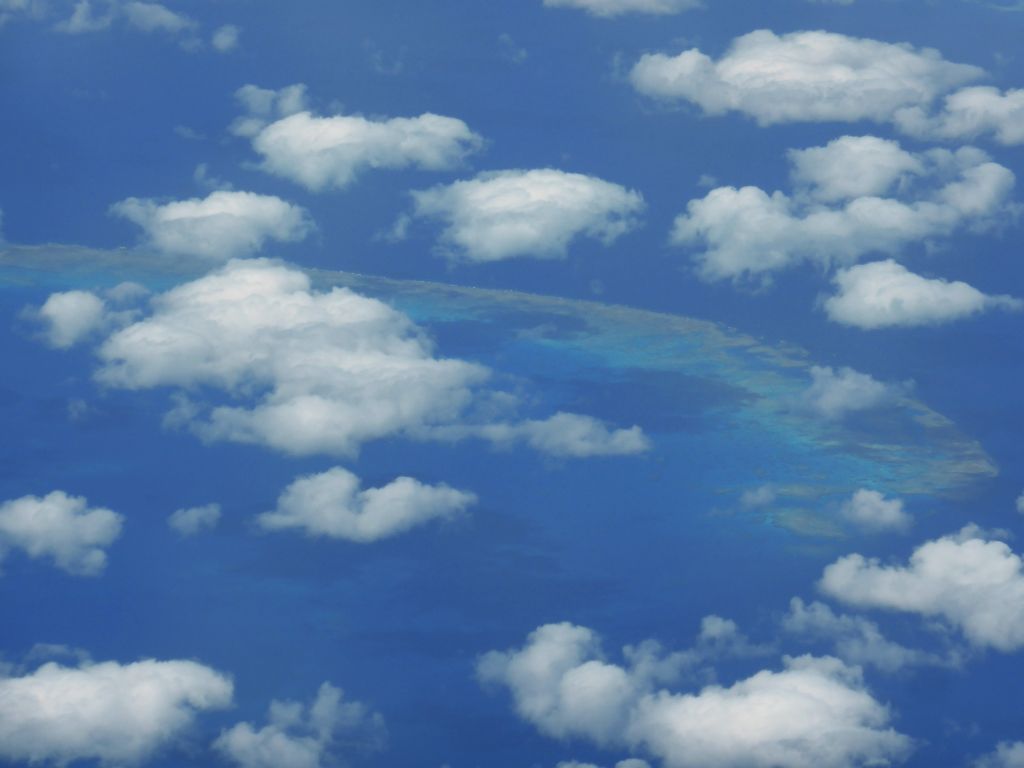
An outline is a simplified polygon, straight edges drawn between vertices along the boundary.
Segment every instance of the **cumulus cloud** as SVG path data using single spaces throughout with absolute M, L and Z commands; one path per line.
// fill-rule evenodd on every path
M 904 757 L 910 750 L 910 740 L 889 727 L 890 711 L 867 692 L 859 670 L 833 658 L 786 658 L 782 671 L 763 670 L 729 687 L 711 685 L 696 693 L 680 693 L 657 687 L 661 681 L 642 674 L 637 669 L 606 662 L 598 636 L 590 629 L 569 624 L 551 624 L 536 629 L 522 648 L 485 654 L 478 663 L 478 676 L 482 682 L 504 686 L 511 694 L 517 713 L 544 733 L 557 738 L 584 737 L 601 746 L 644 750 L 670 768 L 712 768 L 742 765 L 761 768 L 783 765 L 799 768 L 835 768 L 867 764 L 883 764 Z
M 8 551 L 18 548 L 34 559 L 48 558 L 59 568 L 75 575 L 95 576 L 102 572 L 106 565 L 106 550 L 121 534 L 123 517 L 106 508 L 89 508 L 86 498 L 70 496 L 61 491 L 54 491 L 43 497 L 27 496 L 0 503 L 0 562 Z
M 961 89 L 947 96 L 941 109 L 931 113 L 925 107 L 908 107 L 898 111 L 895 116 L 895 123 L 904 132 L 919 138 L 944 140 L 977 138 L 990 136 L 1000 143 L 1006 145 L 1024 144 L 1024 89 L 1013 89 L 1002 92 L 991 86 L 975 86 Z
M 973 763 L 974 768 L 1024 768 L 1024 742 L 1003 742 L 997 745 L 997 749 L 993 752 L 980 758 Z
M 188 730 L 198 712 L 225 708 L 231 704 L 233 686 L 229 678 L 213 669 L 191 661 L 165 661 L 147 660 L 123 665 L 115 662 L 85 663 L 78 667 L 67 667 L 50 662 L 21 677 L 0 677 L 0 758 L 24 764 L 47 761 L 61 765 L 78 760 L 96 759 L 111 765 L 138 764 Z
M 266 241 L 297 242 L 308 236 L 315 229 L 308 212 L 277 197 L 239 191 L 217 190 L 204 199 L 193 198 L 161 204 L 149 199 L 129 198 L 112 206 L 112 213 L 133 222 L 143 229 L 148 244 L 162 253 L 177 256 L 193 257 L 214 261 L 223 261 L 251 254 L 261 249 Z
M 384 721 L 380 715 L 372 712 L 362 703 L 345 701 L 341 690 L 326 682 L 321 686 L 313 702 L 307 706 L 295 701 L 273 701 L 269 707 L 268 724 L 258 730 L 248 722 L 239 723 L 222 733 L 212 746 L 227 759 L 242 768 L 315 768 L 338 764 L 343 748 L 354 741 L 363 749 L 380 747 L 385 737 Z
M 480 422 L 479 413 L 502 395 L 482 388 L 491 371 L 466 361 L 435 357 L 432 343 L 406 316 L 382 302 L 340 287 L 324 292 L 313 291 L 307 274 L 269 260 L 233 261 L 218 270 L 151 298 L 149 315 L 115 331 L 99 345 L 97 380 L 104 385 L 128 389 L 177 387 L 176 404 L 165 420 L 169 426 L 189 428 L 204 440 L 259 444 L 294 455 L 354 455 L 365 441 L 400 435 L 418 439 L 456 440 L 477 437 L 502 445 L 520 442 L 557 456 L 584 456 L 638 453 L 649 446 L 639 427 L 613 430 L 592 417 L 560 413 L 543 420 Z
M 700 249 L 694 256 L 700 276 L 708 280 L 755 278 L 765 280 L 770 273 L 806 262 L 828 266 L 852 263 L 871 253 L 895 254 L 912 244 L 949 235 L 962 228 L 981 229 L 1010 211 L 1009 197 L 1015 184 L 1015 175 L 976 148 L 966 147 L 955 151 L 935 149 L 920 153 L 905 152 L 897 143 L 872 137 L 843 136 L 825 146 L 790 152 L 794 191 L 769 193 L 757 187 L 718 187 L 700 199 L 692 200 L 674 222 L 671 243 Z
M 101 298 L 90 292 L 78 290 L 51 294 L 46 301 L 37 311 L 37 317 L 45 326 L 45 337 L 48 344 L 54 348 L 67 349 L 103 328 L 107 321 L 106 303 Z
M 896 499 L 887 499 L 879 492 L 866 489 L 859 489 L 841 506 L 841 513 L 849 521 L 866 530 L 876 532 L 893 530 L 898 531 L 905 531 L 911 526 L 913 519 L 904 509 L 903 501 Z
M 829 367 L 813 366 L 810 370 L 812 382 L 809 388 L 803 393 L 801 404 L 815 414 L 823 418 L 833 420 L 842 418 L 851 413 L 886 407 L 896 401 L 902 395 L 903 387 L 881 382 L 868 375 L 847 367 L 836 369 Z
M 630 13 L 641 13 L 659 15 L 673 14 L 702 6 L 701 0 L 544 0 L 544 7 L 564 7 L 581 9 L 595 16 L 608 18 Z
M 181 536 L 192 536 L 211 529 L 215 528 L 221 517 L 221 506 L 215 503 L 195 507 L 178 509 L 168 517 L 168 525 Z
M 839 290 L 823 303 L 829 319 L 841 324 L 867 330 L 901 326 L 907 327 L 936 325 L 968 317 L 991 309 L 1018 310 L 1024 308 L 1024 301 L 1005 295 L 988 295 L 961 281 L 926 278 L 913 273 L 891 259 L 851 267 L 839 271 L 832 280 Z
M 458 167 L 466 156 L 482 148 L 483 140 L 459 119 L 429 113 L 409 118 L 372 119 L 356 115 L 318 116 L 307 110 L 304 99 L 294 99 L 295 94 L 305 94 L 305 85 L 293 85 L 278 92 L 248 85 L 235 95 L 249 113 L 234 123 L 232 129 L 238 135 L 250 138 L 254 150 L 263 158 L 259 168 L 268 173 L 291 180 L 313 191 L 348 187 L 366 170 L 415 168 L 425 170 L 447 170 Z
M 645 55 L 634 66 L 630 76 L 633 86 L 641 93 L 660 99 L 693 102 L 707 115 L 719 115 L 734 111 L 745 113 L 762 125 L 792 122 L 821 121 L 863 121 L 889 122 L 899 108 L 926 107 L 938 96 L 985 74 L 979 68 L 945 61 L 938 51 L 819 31 L 804 31 L 778 35 L 768 30 L 758 30 L 735 39 L 724 55 L 716 61 L 695 48 L 673 57 L 658 53 Z
M 955 665 L 959 658 L 955 655 L 945 659 L 934 654 L 906 647 L 887 639 L 882 633 L 877 624 L 863 617 L 835 613 L 826 605 L 817 601 L 807 604 L 798 598 L 792 598 L 789 611 L 781 624 L 786 632 L 807 639 L 825 639 L 833 642 L 835 654 L 849 664 L 860 666 L 873 666 L 885 672 L 894 672 L 910 666 L 933 665 Z
M 408 477 L 401 477 L 379 488 L 361 490 L 359 478 L 343 468 L 337 467 L 322 473 L 298 478 L 281 494 L 275 511 L 263 513 L 256 520 L 264 530 L 300 529 L 310 536 L 324 536 L 361 543 L 367 543 L 394 536 L 431 521 L 449 519 L 461 513 L 476 502 L 476 495 L 443 485 L 429 486 Z
M 532 170 L 513 170 L 483 173 L 472 179 L 413 193 L 416 217 L 440 219 L 445 225 L 441 240 L 443 249 L 455 258 L 473 262 L 491 262 L 518 257 L 565 258 L 572 240 L 586 236 L 608 245 L 638 225 L 638 217 L 646 207 L 639 192 L 590 176 L 549 169 Z
M 884 566 L 879 561 L 855 554 L 840 558 L 825 569 L 818 587 L 826 594 L 849 605 L 906 612 L 942 619 L 961 630 L 971 643 L 1008 652 L 1024 647 L 1024 577 L 1021 560 L 1005 543 L 987 538 L 984 532 L 970 525 L 957 534 L 925 542 L 914 551 L 907 565 Z

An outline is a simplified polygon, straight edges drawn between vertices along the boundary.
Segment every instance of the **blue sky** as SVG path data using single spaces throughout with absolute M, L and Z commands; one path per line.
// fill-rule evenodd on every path
M 924 0 L 584 0 L 323 2 L 0 0 L 0 607 L 0 765 L 322 767 L 333 765 L 585 768 L 836 768 L 877 765 L 1014 767 L 1024 765 L 1024 715 L 1014 687 L 1024 646 L 1024 566 L 1021 561 L 1024 277 L 1018 173 L 1024 156 L 1024 12 L 1013 3 Z

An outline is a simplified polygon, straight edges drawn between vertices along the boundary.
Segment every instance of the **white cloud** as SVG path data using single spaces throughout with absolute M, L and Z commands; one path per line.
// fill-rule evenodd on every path
M 61 349 L 67 349 L 103 328 L 107 323 L 107 311 L 105 301 L 91 292 L 77 290 L 51 294 L 43 305 L 38 309 L 36 316 L 45 326 L 46 341 L 50 346 Z
M 543 0 L 546 7 L 564 7 L 581 9 L 595 16 L 607 18 L 629 13 L 642 13 L 660 15 L 673 14 L 702 6 L 701 0 Z
M 595 177 L 549 169 L 485 172 L 472 179 L 413 193 L 416 217 L 439 218 L 447 225 L 442 235 L 442 245 L 453 257 L 473 262 L 489 262 L 518 257 L 565 258 L 571 241 L 580 237 L 589 237 L 608 245 L 637 226 L 645 205 L 639 193 Z
M 887 499 L 879 492 L 866 489 L 859 489 L 841 506 L 841 513 L 848 520 L 869 531 L 905 531 L 912 525 L 913 519 L 904 509 L 903 501 L 896 499 Z
M 1014 174 L 979 150 L 968 147 L 954 151 L 935 149 L 917 154 L 905 152 L 897 144 L 872 137 L 845 136 L 825 146 L 790 153 L 795 187 L 792 193 L 768 192 L 756 187 L 716 187 L 703 198 L 690 201 L 685 212 L 676 217 L 671 237 L 673 244 L 701 248 L 694 256 L 700 275 L 707 280 L 754 278 L 765 279 L 769 273 L 807 262 L 829 266 L 854 262 L 871 253 L 895 254 L 912 244 L 949 235 L 962 228 L 980 229 L 1010 211 L 1008 199 L 1016 181 Z
M 709 686 L 692 695 L 656 688 L 657 680 L 640 674 L 637 667 L 627 668 L 605 661 L 597 636 L 589 629 L 568 624 L 543 625 L 530 635 L 524 648 L 485 654 L 478 663 L 478 675 L 482 682 L 508 687 L 518 714 L 546 734 L 558 738 L 584 737 L 602 746 L 643 749 L 671 768 L 723 768 L 741 765 L 756 768 L 784 765 L 796 768 L 835 768 L 899 760 L 910 751 L 910 740 L 889 727 L 889 711 L 865 690 L 859 669 L 832 658 L 786 658 L 783 671 L 764 670 L 729 687 Z
M 211 44 L 218 52 L 228 52 L 237 48 L 239 43 L 240 31 L 237 26 L 228 24 L 217 28 L 214 32 L 211 38 Z
M 990 309 L 1021 310 L 1024 304 L 1020 299 L 1003 295 L 995 296 L 985 294 L 964 282 L 926 278 L 913 273 L 891 259 L 851 267 L 838 271 L 833 280 L 838 292 L 824 301 L 824 308 L 829 318 L 835 322 L 867 330 L 899 326 L 919 326 L 936 325 L 968 317 Z
M 163 32 L 175 34 L 189 30 L 196 26 L 196 22 L 182 15 L 172 11 L 162 4 L 149 2 L 129 2 L 120 7 L 127 22 L 132 26 L 144 32 Z
M 147 660 L 123 665 L 113 662 L 83 664 L 75 669 L 48 662 L 26 676 L 0 678 L 0 758 L 25 764 L 51 761 L 60 765 L 78 760 L 97 759 L 109 765 L 138 764 L 179 736 L 191 725 L 197 712 L 230 706 L 233 686 L 229 678 L 193 661 L 163 661 Z
M 304 102 L 291 104 L 284 94 L 304 93 L 305 86 L 295 85 L 278 92 L 245 85 L 236 95 L 250 113 L 235 122 L 232 129 L 236 134 L 251 138 L 253 148 L 263 158 L 259 168 L 268 173 L 289 179 L 313 191 L 348 187 L 366 170 L 414 168 L 426 170 L 448 170 L 458 167 L 466 156 L 481 149 L 482 139 L 461 120 L 429 113 L 409 118 L 372 119 L 354 115 L 317 116 L 306 109 Z
M 1024 514 L 1024 493 L 1023 491 L 1016 501 L 1016 509 L 1019 514 Z
M 858 666 L 873 666 L 885 672 L 893 672 L 909 666 L 956 664 L 957 656 L 945 660 L 933 654 L 914 649 L 907 648 L 884 637 L 877 624 L 863 617 L 835 613 L 825 604 L 818 602 L 806 604 L 799 598 L 792 598 L 789 612 L 783 619 L 782 627 L 786 632 L 809 639 L 827 639 L 833 641 L 835 654 L 850 664 Z
M 242 768 L 317 768 L 338 763 L 339 753 L 354 741 L 363 749 L 380 747 L 385 735 L 384 722 L 380 715 L 370 712 L 362 703 L 343 701 L 343 691 L 325 682 L 320 688 L 314 701 L 308 706 L 292 701 L 273 701 L 270 706 L 267 725 L 257 730 L 249 723 L 240 723 L 223 732 L 214 743 L 214 748 L 230 761 Z
M 837 368 L 814 366 L 810 369 L 812 383 L 802 396 L 802 405 L 821 417 L 827 419 L 840 419 L 850 413 L 881 408 L 891 404 L 902 395 L 902 387 L 881 382 L 866 374 L 861 373 L 847 367 Z
M 993 753 L 984 756 L 973 763 L 974 768 L 1024 768 L 1024 742 L 1001 742 Z
M 992 86 L 974 86 L 959 90 L 947 96 L 941 109 L 932 114 L 922 107 L 911 107 L 898 111 L 895 116 L 895 122 L 902 131 L 919 138 L 944 140 L 973 138 L 990 135 L 1001 144 L 1012 145 L 1024 143 L 1024 89 L 1009 90 L 1002 92 Z
M 694 48 L 673 57 L 660 54 L 643 55 L 630 74 L 635 89 L 654 98 L 691 101 L 709 115 L 720 115 L 734 110 L 748 114 L 762 125 L 800 121 L 862 121 L 890 122 L 897 109 L 929 105 L 936 97 L 984 74 L 979 68 L 945 61 L 937 51 L 819 31 L 805 31 L 779 35 L 767 30 L 758 30 L 735 39 L 725 55 L 716 61 Z
M 528 420 L 516 423 L 495 423 L 461 429 L 455 428 L 459 436 L 477 435 L 499 446 L 511 445 L 522 442 L 537 450 L 554 456 L 583 458 L 588 457 L 638 454 L 650 449 L 650 441 L 638 426 L 622 429 L 611 429 L 593 417 L 572 413 L 561 412 L 542 420 Z
M 314 226 L 306 210 L 276 197 L 247 192 L 218 190 L 203 199 L 195 198 L 161 204 L 149 199 L 129 198 L 112 206 L 112 212 L 142 227 L 149 245 L 166 254 L 221 261 L 251 254 L 261 249 L 266 241 L 293 242 L 302 240 L 313 231 Z
M 401 477 L 379 488 L 361 490 L 359 478 L 345 469 L 338 467 L 322 473 L 298 478 L 281 494 L 275 511 L 260 514 L 257 523 L 266 530 L 301 529 L 309 536 L 324 536 L 362 543 L 371 542 L 394 536 L 434 520 L 447 520 L 461 513 L 476 502 L 476 495 L 443 485 L 429 486 L 408 477 Z
M 13 19 L 24 17 L 36 17 L 41 15 L 45 12 L 46 6 L 44 0 L 0 0 L 0 28 Z
M 196 21 L 159 3 L 134 1 L 110 0 L 96 5 L 90 0 L 77 0 L 70 16 L 57 23 L 56 30 L 69 34 L 83 34 L 101 31 L 109 28 L 117 22 L 122 22 L 130 28 L 146 33 L 163 33 L 176 38 L 188 49 L 200 45 L 194 35 L 199 25 Z M 99 5 L 103 11 L 96 10 Z
M 766 506 L 772 504 L 776 499 L 777 495 L 775 489 L 770 485 L 763 485 L 753 489 L 745 491 L 741 494 L 740 501 L 741 506 L 748 509 L 752 509 Z
M 107 12 L 102 14 L 96 13 L 90 0 L 78 0 L 75 5 L 71 16 L 56 25 L 56 30 L 70 34 L 80 34 L 98 31 L 108 28 L 113 23 L 114 15 L 109 6 Z
M 1002 541 L 986 540 L 984 532 L 969 526 L 955 536 L 947 536 L 924 543 L 915 550 L 907 566 L 884 566 L 879 561 L 854 554 L 839 559 L 825 569 L 818 587 L 825 593 L 850 605 L 907 612 L 943 619 L 961 630 L 971 643 L 1008 652 L 1024 647 L 1024 575 L 1020 558 Z
M 168 525 L 182 536 L 192 536 L 215 527 L 221 518 L 221 508 L 219 504 L 212 503 L 203 506 L 178 509 L 168 517 Z
M 106 566 L 106 550 L 121 533 L 123 517 L 105 508 L 89 508 L 85 498 L 69 496 L 61 491 L 53 491 L 44 497 L 28 496 L 0 503 L 0 561 L 10 549 L 20 549 L 33 558 L 50 558 L 57 567 L 76 575 L 98 575 Z

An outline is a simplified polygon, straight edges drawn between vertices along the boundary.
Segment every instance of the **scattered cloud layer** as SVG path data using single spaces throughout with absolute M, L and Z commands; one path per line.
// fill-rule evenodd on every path
M 446 520 L 460 514 L 477 501 L 474 494 L 454 489 L 446 485 L 429 486 L 408 477 L 401 477 L 379 488 L 361 490 L 359 478 L 343 468 L 337 467 L 325 472 L 298 478 L 280 495 L 276 510 L 261 514 L 256 520 L 263 529 L 272 531 L 298 529 L 311 536 L 323 536 L 361 543 L 368 543 L 397 535 L 434 520 Z
M 790 152 L 794 191 L 769 193 L 757 187 L 718 187 L 700 199 L 692 200 L 675 222 L 670 240 L 675 244 L 700 249 L 694 256 L 700 276 L 708 280 L 758 278 L 764 281 L 773 272 L 806 262 L 829 266 L 852 263 L 870 254 L 897 254 L 908 246 L 948 235 L 963 228 L 980 229 L 1009 212 L 1009 198 L 1015 183 L 1015 175 L 977 149 L 968 147 L 953 151 L 938 148 L 920 153 L 907 153 L 897 143 L 869 136 L 844 136 L 824 146 Z
M 274 92 L 248 84 L 235 95 L 247 111 L 247 115 L 235 121 L 232 130 L 238 135 L 250 138 L 253 148 L 262 158 L 260 167 L 263 171 L 295 182 L 312 191 L 344 188 L 352 184 L 359 175 L 369 170 L 415 168 L 423 170 L 449 170 L 459 167 L 466 157 L 482 148 L 483 140 L 459 119 L 428 113 L 415 117 L 373 119 L 355 115 L 317 116 L 307 109 L 304 85 L 298 84 Z
M 1003 542 L 989 539 L 984 532 L 970 526 L 956 534 L 925 542 L 914 551 L 907 565 L 887 566 L 857 554 L 842 557 L 825 569 L 818 587 L 827 595 L 854 606 L 915 613 L 925 617 L 942 619 L 962 631 L 971 643 L 1007 652 L 1024 648 L 1024 575 L 1020 558 Z
M 702 6 L 701 0 L 543 0 L 545 7 L 563 7 L 583 10 L 595 16 L 606 18 L 632 13 L 638 13 L 660 15 L 670 15 Z
M 217 190 L 204 199 L 194 198 L 161 204 L 149 199 L 129 198 L 112 206 L 111 212 L 142 227 L 148 245 L 164 254 L 222 262 L 234 258 L 250 255 L 261 250 L 266 241 L 295 242 L 305 239 L 315 228 L 306 210 L 276 197 L 240 191 Z
M 842 516 L 862 529 L 873 532 L 894 531 L 906 531 L 913 524 L 913 519 L 904 509 L 903 502 L 899 499 L 888 499 L 882 494 L 873 490 L 859 489 L 841 507 Z
M 625 747 L 646 752 L 669 768 L 713 768 L 742 765 L 757 768 L 784 765 L 796 768 L 835 768 L 900 760 L 910 751 L 910 740 L 889 727 L 890 712 L 865 689 L 859 668 L 851 667 L 834 658 L 786 658 L 780 671 L 763 670 L 728 687 L 711 685 L 696 693 L 677 693 L 663 687 L 673 676 L 663 674 L 664 665 L 636 664 L 626 667 L 606 662 L 596 633 L 586 628 L 565 623 L 542 626 L 531 634 L 522 648 L 485 654 L 477 664 L 480 681 L 508 688 L 518 714 L 547 735 L 559 738 L 585 738 L 603 747 Z
M 717 61 L 695 48 L 672 57 L 661 53 L 644 55 L 633 68 L 630 77 L 633 85 L 640 93 L 660 99 L 692 102 L 708 115 L 720 115 L 734 111 L 745 113 L 762 125 L 792 122 L 827 121 L 857 122 L 865 120 L 885 123 L 891 121 L 898 109 L 929 106 L 935 98 L 984 74 L 980 68 L 945 61 L 938 51 L 820 31 L 804 31 L 781 35 L 762 29 L 738 37 Z
M 892 259 L 850 267 L 839 271 L 832 280 L 837 287 L 837 293 L 824 301 L 824 308 L 830 320 L 841 324 L 866 330 L 894 327 L 933 326 L 972 316 L 993 309 L 1016 311 L 1024 309 L 1024 301 L 1005 295 L 988 295 L 961 281 L 950 281 L 939 278 L 926 278 L 911 272 Z
M 59 568 L 75 575 L 96 576 L 104 570 L 107 559 L 106 550 L 121 534 L 123 516 L 104 508 L 89 508 L 86 498 L 70 496 L 61 491 L 54 491 L 43 497 L 27 496 L 0 503 L 0 562 L 9 550 L 18 549 L 34 559 L 47 558 Z
M 231 679 L 213 669 L 191 661 L 165 661 L 147 660 L 123 665 L 115 662 L 85 663 L 75 669 L 50 662 L 21 677 L 0 677 L 0 758 L 23 764 L 50 762 L 61 765 L 74 761 L 96 759 L 107 765 L 138 764 L 183 734 L 201 711 L 224 709 L 231 704 L 233 689 Z
M 178 509 L 168 517 L 168 525 L 181 536 L 193 536 L 216 527 L 221 517 L 221 506 L 215 503 L 195 507 Z
M 594 177 L 551 169 L 484 172 L 474 179 L 414 192 L 415 216 L 440 219 L 445 225 L 441 240 L 442 250 L 453 258 L 473 262 L 490 262 L 519 257 L 546 258 L 564 258 L 573 240 L 586 237 L 608 245 L 638 225 L 638 218 L 645 208 L 642 196 L 637 192 Z
M 868 375 L 847 367 L 837 368 L 814 366 L 810 369 L 811 385 L 802 395 L 801 405 L 822 418 L 832 420 L 841 419 L 851 413 L 882 408 L 893 404 L 902 394 L 904 387 L 881 382 Z
M 308 706 L 296 701 L 273 701 L 270 705 L 267 724 L 258 730 L 248 722 L 239 723 L 222 733 L 214 743 L 214 748 L 230 762 L 242 768 L 316 768 L 337 764 L 346 757 L 343 753 L 355 745 L 360 751 L 380 747 L 386 735 L 384 721 L 380 715 L 372 712 L 362 703 L 343 700 L 343 692 L 326 681 L 320 687 L 316 697 Z

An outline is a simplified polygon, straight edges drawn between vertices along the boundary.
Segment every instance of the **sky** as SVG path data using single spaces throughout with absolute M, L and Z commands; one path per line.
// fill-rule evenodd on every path
M 1024 767 L 1024 707 L 1013 682 L 1024 672 L 1024 408 L 1024 238 L 1017 176 L 1024 162 L 1024 6 L 1014 0 L 382 0 L 259 2 L 248 0 L 0 0 L 0 765 L 303 768 L 338 766 L 537 768 Z

